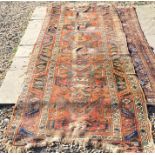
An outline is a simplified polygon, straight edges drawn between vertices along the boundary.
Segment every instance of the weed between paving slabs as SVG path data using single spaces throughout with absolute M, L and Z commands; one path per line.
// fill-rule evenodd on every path
M 17 104 L 14 110 L 12 120 L 8 127 L 6 134 L 9 141 L 6 147 L 9 152 L 23 152 L 32 147 L 51 145 L 51 143 L 60 141 L 64 143 L 78 143 L 84 146 L 88 142 L 99 148 L 109 147 L 116 152 L 122 151 L 129 152 L 137 152 L 141 151 L 150 152 L 153 148 L 153 141 L 151 133 L 151 126 L 148 119 L 146 105 L 147 101 L 136 75 L 130 54 L 127 47 L 126 38 L 127 32 L 123 30 L 122 24 L 121 9 L 110 5 L 100 5 L 96 3 L 88 4 L 54 4 L 48 9 L 45 21 L 32 54 L 24 89 L 20 96 Z M 135 13 L 135 9 L 130 9 L 130 13 Z M 138 35 L 142 40 L 144 36 Z M 135 33 L 133 30 L 129 33 Z M 124 9 L 124 13 L 128 9 Z M 142 33 L 139 29 L 138 33 Z

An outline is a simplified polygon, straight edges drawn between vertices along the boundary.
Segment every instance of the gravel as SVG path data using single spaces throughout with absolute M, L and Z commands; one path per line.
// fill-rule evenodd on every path
M 0 153 L 3 152 L 5 152 L 3 144 L 1 144 L 3 140 L 4 136 L 3 138 L 4 134 L 4 132 L 9 122 L 13 109 L 11 105 L 6 105 L 8 106 L 0 106 Z
M 0 87 L 1 85 L 3 80 L 9 67 L 10 67 L 12 60 L 13 57 L 15 53 L 20 40 L 24 33 L 25 28 L 26 29 L 27 25 L 32 13 L 36 6 L 45 5 L 49 2 L 0 2 Z M 89 145 L 84 148 L 81 146 L 73 144 L 68 145 L 59 143 L 55 143 L 55 144 L 45 147 L 40 147 L 34 148 L 28 151 L 29 153 L 34 152 L 78 152 L 76 153 L 85 152 L 94 152 L 99 153 L 106 152 L 110 152 L 110 150 L 102 149 L 95 149 L 91 146 L 89 146 Z M 0 108 L 0 152 L 6 152 L 2 143 L 4 137 L 4 132 L 12 114 L 13 110 L 13 106 L 9 105 L 1 105 Z M 153 130 L 154 132 L 154 139 L 155 137 L 155 123 L 154 125 L 155 119 L 155 113 L 151 111 L 149 116 L 151 121 L 154 126 Z M 149 3 L 147 2 L 132 2 L 133 5 L 133 3 L 137 5 L 144 5 Z M 127 2 L 122 5 L 127 5 L 130 3 L 128 2 Z M 119 2 L 120 5 L 123 2 Z

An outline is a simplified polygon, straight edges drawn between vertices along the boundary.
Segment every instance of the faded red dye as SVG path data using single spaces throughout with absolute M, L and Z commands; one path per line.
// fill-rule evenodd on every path
M 101 5 L 101 6 L 94 5 L 77 7 L 75 6 L 57 5 L 50 8 L 47 15 L 40 39 L 37 43 L 32 56 L 31 61 L 33 65 L 29 67 L 29 75 L 26 89 L 21 96 L 14 111 L 12 122 L 8 128 L 8 137 L 13 141 L 13 145 L 25 145 L 29 143 L 35 143 L 35 138 L 40 135 L 44 135 L 44 140 L 47 137 L 54 138 L 75 139 L 87 139 L 85 138 L 107 141 L 111 143 L 117 142 L 124 143 L 131 143 L 137 145 L 147 146 L 151 140 L 150 129 L 149 123 L 147 117 L 146 104 L 145 97 L 135 73 L 129 53 L 126 44 L 125 35 L 123 31 L 122 26 L 116 11 L 114 7 Z

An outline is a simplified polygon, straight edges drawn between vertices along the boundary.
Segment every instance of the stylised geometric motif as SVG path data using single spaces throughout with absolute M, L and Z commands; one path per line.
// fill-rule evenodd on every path
M 31 62 L 28 72 L 28 77 L 25 89 L 21 95 L 14 111 L 12 122 L 8 128 L 8 137 L 13 143 L 13 145 L 18 145 L 23 146 L 29 143 L 35 143 L 39 136 L 42 136 L 42 140 L 48 139 L 49 140 L 57 138 L 72 140 L 77 139 L 85 139 L 87 138 L 112 142 L 129 143 L 137 145 L 147 146 L 151 140 L 149 123 L 147 119 L 146 103 L 143 92 L 137 79 L 134 70 L 125 42 L 125 37 L 117 14 L 115 8 L 110 6 L 98 5 L 86 5 L 82 6 L 66 5 L 55 5 L 50 8 L 47 15 L 45 24 L 41 33 L 38 41 L 32 55 Z

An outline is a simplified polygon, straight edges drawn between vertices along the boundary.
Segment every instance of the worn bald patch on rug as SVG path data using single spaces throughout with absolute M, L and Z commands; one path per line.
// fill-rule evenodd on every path
M 84 5 L 81 4 L 77 5 L 71 4 L 53 5 L 48 9 L 45 21 L 36 44 L 33 51 L 23 91 L 14 110 L 12 120 L 7 130 L 7 137 L 9 140 L 9 145 L 12 149 L 25 148 L 30 144 L 36 146 L 45 143 L 47 144 L 56 141 L 61 141 L 69 143 L 73 141 L 77 141 L 84 144 L 87 141 L 98 142 L 112 144 L 129 144 L 135 147 L 134 152 L 140 148 L 148 148 L 152 140 L 149 122 L 147 116 L 146 103 L 144 94 L 136 75 L 134 69 L 127 46 L 125 35 L 123 31 L 122 25 L 116 10 L 113 6 L 97 5 L 97 3 Z

